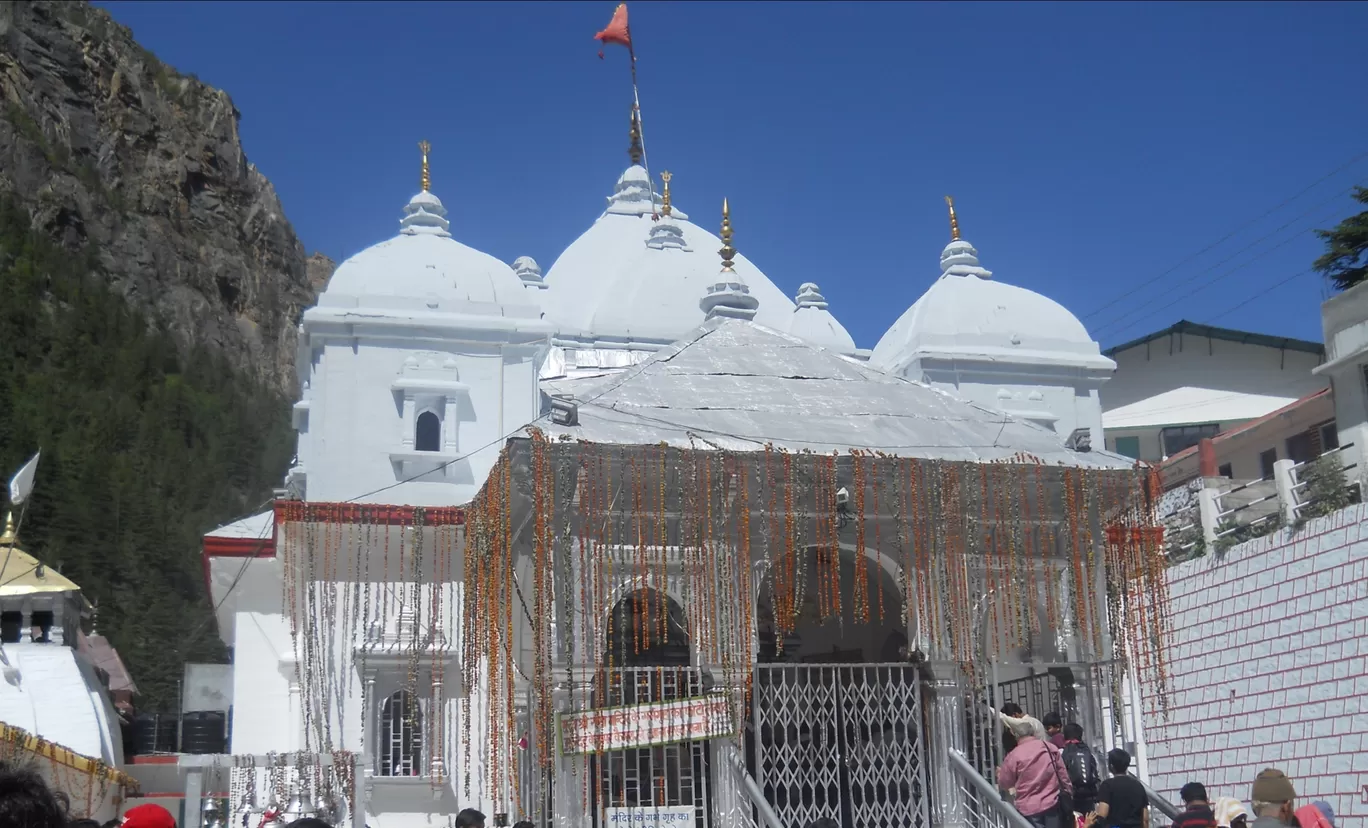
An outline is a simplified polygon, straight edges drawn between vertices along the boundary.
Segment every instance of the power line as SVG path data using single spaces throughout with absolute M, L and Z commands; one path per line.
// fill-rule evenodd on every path
M 1179 295 L 1168 302 L 1138 316 L 1133 315 L 1152 305 L 1154 300 L 1142 304 L 1107 323 L 1101 325 L 1094 329 L 1094 335 L 1111 328 L 1116 332 L 1123 331 L 1180 303 L 1184 300 L 1208 288 L 1247 267 L 1260 259 L 1289 244 L 1300 239 L 1306 231 L 1302 230 L 1227 270 L 1199 283 L 1191 289 Z M 1267 238 L 1254 243 L 1259 244 Z
M 1293 196 L 1286 199 L 1267 211 L 1239 226 L 1208 246 L 1186 257 L 1167 270 L 1125 292 L 1103 305 L 1082 315 L 1083 319 L 1090 318 L 1122 301 L 1136 291 L 1149 286 L 1169 275 L 1188 263 L 1226 242 L 1243 230 L 1258 222 L 1304 195 L 1327 180 L 1368 156 L 1368 151 L 1357 155 Z
M 1225 316 L 1257 299 L 1288 283 L 1299 277 L 1314 274 L 1312 269 L 1295 273 L 1270 285 L 1218 314 L 1208 318 L 1208 323 Z

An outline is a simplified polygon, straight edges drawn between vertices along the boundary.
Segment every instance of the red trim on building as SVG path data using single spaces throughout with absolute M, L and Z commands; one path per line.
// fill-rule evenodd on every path
M 170 764 L 175 765 L 179 763 L 179 756 L 175 754 L 154 754 L 152 755 L 140 755 L 131 757 L 130 764 L 164 765 Z M 156 794 L 144 794 L 144 796 L 152 796 Z
M 243 558 L 273 558 L 276 554 L 276 526 L 273 521 L 270 537 L 254 537 L 248 536 L 238 537 L 207 535 L 202 538 L 202 566 L 207 594 L 213 602 L 210 559 L 214 557 Z
M 238 558 L 271 558 L 277 556 L 276 539 L 280 523 L 360 524 L 386 526 L 460 526 L 466 523 L 466 511 L 459 507 L 422 507 L 376 504 L 341 503 L 276 500 L 273 507 L 274 519 L 270 536 L 265 538 L 207 535 L 202 538 L 202 563 L 206 589 L 211 597 L 210 559 L 215 557 Z
M 1329 394 L 1331 389 L 1327 387 L 1258 418 L 1239 425 L 1226 431 L 1221 432 L 1210 438 L 1213 443 L 1219 443 L 1241 434 L 1292 411 L 1318 398 Z M 1199 451 L 1200 444 L 1195 445 L 1169 457 L 1162 465 L 1167 466 Z
M 276 500 L 275 506 L 277 524 L 294 522 L 406 526 L 449 526 L 465 524 L 465 509 L 458 507 L 425 507 L 373 504 L 312 502 Z

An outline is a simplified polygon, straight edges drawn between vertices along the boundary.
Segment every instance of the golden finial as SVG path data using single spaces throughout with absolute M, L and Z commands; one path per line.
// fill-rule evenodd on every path
M 719 252 L 722 258 L 722 272 L 732 272 L 736 251 L 732 245 L 733 231 L 730 219 L 728 199 L 724 198 L 722 223 L 720 235 L 724 246 Z
M 641 165 L 643 158 L 643 150 L 641 138 L 640 123 L 638 112 L 634 104 L 632 111 L 631 118 L 630 140 L 629 155 L 633 165 Z
M 954 206 L 954 202 L 952 196 L 946 195 L 945 200 L 949 209 L 949 216 L 951 228 L 952 241 L 956 241 L 960 240 L 960 231 Z
M 425 140 L 421 140 L 418 145 L 422 154 L 421 167 L 421 188 L 424 193 L 430 191 L 430 177 L 428 153 L 430 152 L 430 144 Z
M 0 543 L 4 543 L 8 545 L 13 545 L 16 541 L 16 537 L 13 513 L 7 513 L 3 535 L 0 535 Z
M 662 203 L 662 215 L 668 217 L 672 215 L 670 184 L 673 175 L 668 171 L 662 171 L 661 176 L 663 182 Z

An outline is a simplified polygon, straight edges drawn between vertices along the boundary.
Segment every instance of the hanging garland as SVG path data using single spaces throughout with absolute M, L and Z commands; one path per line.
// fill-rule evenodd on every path
M 1161 531 L 1154 518 L 1154 485 L 1143 472 L 1048 466 L 1024 456 L 991 465 L 854 453 L 846 455 L 788 452 L 770 445 L 756 453 L 547 441 L 538 433 L 507 448 L 468 512 L 461 601 L 462 741 L 483 738 L 485 778 L 475 785 L 468 751 L 461 777 L 500 804 L 516 800 L 514 691 L 530 692 L 539 796 L 546 800 L 556 741 L 551 675 L 579 657 L 592 672 L 591 698 L 575 697 L 573 670 L 569 675 L 573 709 L 604 705 L 612 698 L 609 677 L 623 660 L 674 636 L 678 609 L 697 661 L 729 681 L 739 724 L 750 693 L 759 593 L 779 652 L 797 629 L 807 603 L 821 620 L 848 618 L 867 624 L 874 615 L 904 618 L 927 657 L 958 662 L 971 675 L 1003 647 L 1029 647 L 1046 632 L 1073 631 L 1068 640 L 1083 660 L 1127 662 L 1162 686 L 1168 680 L 1162 643 L 1168 631 Z M 898 557 L 898 611 L 869 595 L 870 581 L 881 582 L 881 566 L 869 569 L 866 542 L 875 560 Z M 625 652 L 606 647 L 621 603 Z M 852 583 L 842 583 L 842 546 L 855 548 Z M 840 487 L 851 491 L 843 515 L 835 500 Z M 528 571 L 519 590 L 514 561 L 524 561 Z M 752 580 L 753 562 L 764 572 L 758 592 Z

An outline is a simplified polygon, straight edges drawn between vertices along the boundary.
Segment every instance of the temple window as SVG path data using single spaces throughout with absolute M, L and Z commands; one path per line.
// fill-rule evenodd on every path
M 416 451 L 430 451 L 435 452 L 441 450 L 441 423 L 436 413 L 432 411 L 424 411 L 417 417 L 415 429 L 415 439 L 414 446 Z
M 378 772 L 380 776 L 393 777 L 413 777 L 423 775 L 422 749 L 423 745 L 423 715 L 422 706 L 409 691 L 401 689 L 388 696 L 382 704 Z

